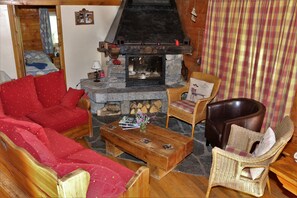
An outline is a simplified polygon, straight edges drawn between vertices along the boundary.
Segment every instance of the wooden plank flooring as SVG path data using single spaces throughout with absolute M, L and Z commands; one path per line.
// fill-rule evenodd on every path
M 202 176 L 198 176 L 177 172 L 172 171 L 167 175 L 160 180 L 155 179 L 150 176 L 150 197 L 170 198 L 175 197 L 205 197 L 207 189 L 208 183 L 208 178 Z M 271 180 L 270 178 L 272 192 L 270 195 L 267 189 L 263 197 L 266 198 L 289 198 L 294 197 L 294 195 L 282 188 L 281 185 L 275 177 L 274 175 L 271 175 Z M 210 197 L 215 198 L 229 198 L 233 197 L 242 198 L 252 198 L 252 196 L 222 187 L 214 187 L 211 192 Z M 113 159 L 133 170 L 136 170 L 139 166 L 138 164 L 125 160 L 117 159 Z
M 208 179 L 203 176 L 196 176 L 179 172 L 172 171 L 167 175 L 160 180 L 155 179 L 151 177 L 150 180 L 150 197 L 158 198 L 187 197 L 204 197 L 207 189 L 208 183 Z M 23 198 L 27 196 L 13 185 L 13 181 L 8 181 L 0 171 L 0 197 L 19 197 Z M 275 175 L 271 174 L 271 180 L 270 178 L 272 192 L 270 195 L 267 189 L 263 197 L 266 198 L 290 198 L 295 196 L 283 188 L 282 188 L 280 183 L 275 177 Z M 252 196 L 222 187 L 214 187 L 211 192 L 210 197 L 215 198 L 251 198 Z M 114 160 L 133 170 L 137 170 L 141 165 L 131 161 L 110 157 Z

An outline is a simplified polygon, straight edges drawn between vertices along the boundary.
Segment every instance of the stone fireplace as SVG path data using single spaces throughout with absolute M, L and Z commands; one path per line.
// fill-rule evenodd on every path
M 183 31 L 176 5 L 175 0 L 155 0 L 151 1 L 145 0 L 123 0 L 119 8 L 115 18 L 104 41 L 99 42 L 98 51 L 104 53 L 105 57 L 108 57 L 106 63 L 106 76 L 98 84 L 92 80 L 81 80 L 81 87 L 87 91 L 90 97 L 92 106 L 92 113 L 96 113 L 106 107 L 106 103 L 115 103 L 119 104 L 122 114 L 128 114 L 130 110 L 131 101 L 162 101 L 161 111 L 165 113 L 167 110 L 167 101 L 166 88 L 183 84 L 181 74 L 183 54 L 191 54 L 192 50 L 190 41 Z
M 85 90 L 88 94 L 91 100 L 91 112 L 96 113 L 106 106 L 107 103 L 120 104 L 121 114 L 129 114 L 131 102 L 135 101 L 144 100 L 161 100 L 162 102 L 161 112 L 167 112 L 167 102 L 166 87 L 174 87 L 183 85 L 184 81 L 181 75 L 181 72 L 183 56 L 181 55 L 165 55 L 163 59 L 165 61 L 164 68 L 164 84 L 156 84 L 157 81 L 152 84 L 147 84 L 147 80 L 151 79 L 138 79 L 134 82 L 133 86 L 126 86 L 126 78 L 128 74 L 129 76 L 129 71 L 126 67 L 126 61 L 129 60 L 126 56 L 120 55 L 118 59 L 121 63 L 120 65 L 114 65 L 111 59 L 107 58 L 105 67 L 106 73 L 106 77 L 100 79 L 100 82 L 94 82 L 93 79 L 81 79 L 81 88 Z M 134 83 L 140 83 L 138 85 Z

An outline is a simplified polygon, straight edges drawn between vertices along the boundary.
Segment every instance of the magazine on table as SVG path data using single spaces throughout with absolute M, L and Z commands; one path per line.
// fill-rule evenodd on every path
M 138 128 L 140 128 L 139 124 L 136 121 L 135 117 L 123 116 L 123 117 L 119 122 L 119 127 L 120 125 L 123 129 L 124 130 Z

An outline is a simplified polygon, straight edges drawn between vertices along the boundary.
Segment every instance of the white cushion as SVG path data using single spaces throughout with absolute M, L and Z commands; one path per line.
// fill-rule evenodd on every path
M 209 83 L 204 81 L 193 78 L 190 78 L 190 85 L 187 97 L 187 100 L 194 101 L 192 102 L 197 102 L 197 100 L 210 97 L 214 85 L 213 83 Z
M 272 148 L 276 141 L 275 134 L 273 130 L 269 127 L 266 131 L 260 142 L 256 148 L 252 155 L 256 157 L 264 154 L 270 150 Z M 261 174 L 263 172 L 264 168 L 251 168 L 250 170 L 252 178 L 254 179 L 258 178 Z

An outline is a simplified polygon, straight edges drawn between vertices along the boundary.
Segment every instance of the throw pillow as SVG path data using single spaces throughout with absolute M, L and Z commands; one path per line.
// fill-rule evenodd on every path
M 22 117 L 30 113 L 39 111 L 43 108 L 42 105 L 38 99 L 35 88 L 33 76 L 27 76 L 16 80 L 10 81 L 5 83 L 1 85 L 1 89 L 0 93 L 4 111 L 6 115 L 9 115 L 15 117 Z
M 13 128 L 16 127 L 23 129 L 30 132 L 38 138 L 43 144 L 47 146 L 49 145 L 49 141 L 45 132 L 43 128 L 39 125 L 33 122 L 31 122 L 19 120 L 12 118 L 5 116 L 7 117 L 1 117 L 0 120 L 0 131 L 4 132 L 7 135 L 11 134 L 13 132 Z
M 206 98 L 210 97 L 214 84 L 213 83 L 209 83 L 204 81 L 193 78 L 190 78 L 190 85 L 187 97 L 187 100 L 194 101 L 192 102 L 196 102 L 200 99 Z
M 273 130 L 269 127 L 266 131 L 260 142 L 255 150 L 252 155 L 255 157 L 260 156 L 264 154 L 270 150 L 272 148 L 276 141 L 275 134 Z M 264 168 L 251 168 L 250 171 L 252 178 L 254 179 L 258 178 L 261 174 L 263 172 Z
M 80 99 L 84 94 L 85 93 L 84 90 L 80 90 L 71 88 L 70 87 L 68 91 L 62 99 L 61 104 L 63 106 L 71 108 L 75 108 Z
M 61 70 L 60 71 L 54 72 L 44 75 L 35 77 L 34 80 L 38 97 L 38 98 L 44 107 L 50 107 L 55 105 L 60 104 L 62 99 L 66 93 L 67 89 L 64 76 L 64 72 L 65 71 Z
M 15 126 L 14 132 L 10 134 L 10 139 L 18 146 L 23 148 L 29 152 L 38 162 L 43 163 L 43 165 L 51 166 L 56 165 L 57 162 L 55 157 L 54 156 L 50 151 L 37 137 L 27 130 L 16 127 Z

